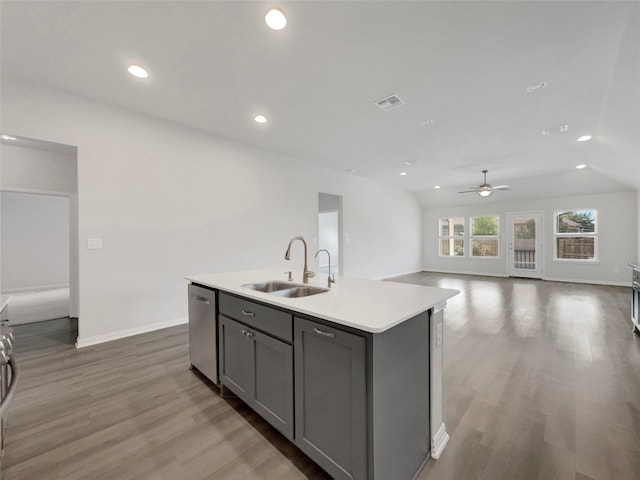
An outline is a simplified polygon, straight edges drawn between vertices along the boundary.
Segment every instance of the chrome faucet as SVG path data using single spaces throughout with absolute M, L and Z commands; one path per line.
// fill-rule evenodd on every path
M 316 258 L 317 258 L 319 253 L 322 252 L 326 252 L 328 256 L 328 271 L 329 269 L 327 284 L 328 288 L 331 288 L 331 284 L 336 282 L 335 281 L 335 277 L 331 274 L 331 260 L 329 251 L 325 249 L 321 249 L 316 252 L 315 257 Z
M 303 278 L 303 283 L 307 284 L 310 277 L 315 277 L 315 272 L 308 270 L 307 261 L 307 244 L 305 240 L 302 236 L 294 236 L 289 242 L 287 249 L 285 253 L 285 260 L 290 260 L 290 252 L 293 241 L 298 240 L 302 241 L 304 248 L 304 257 Z

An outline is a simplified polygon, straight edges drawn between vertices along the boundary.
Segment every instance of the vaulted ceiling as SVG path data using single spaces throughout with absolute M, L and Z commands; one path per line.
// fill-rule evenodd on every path
M 29 80 L 339 170 L 374 178 L 413 192 L 424 206 L 430 206 L 640 188 L 640 1 L 471 1 L 249 2 L 129 1 L 5 2 L 0 3 L 2 77 Z M 490 184 L 511 184 L 511 191 L 497 192 L 489 199 L 457 192 L 482 182 L 482 169 L 488 169 Z M 287 14 L 288 24 L 281 32 L 268 29 L 263 16 L 271 6 L 278 6 Z M 145 81 L 131 77 L 125 69 L 132 63 L 144 65 L 151 74 Z M 386 112 L 375 101 L 394 94 L 406 103 Z M 264 113 L 270 121 L 262 126 L 253 120 L 256 114 Z M 590 141 L 576 142 L 581 135 L 593 135 Z M 575 170 L 576 164 L 587 164 L 587 169 Z

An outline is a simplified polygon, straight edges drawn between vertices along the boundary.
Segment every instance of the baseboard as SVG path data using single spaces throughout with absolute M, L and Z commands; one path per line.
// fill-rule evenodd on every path
M 631 286 L 631 281 L 613 281 L 599 280 L 581 279 L 557 277 L 544 276 L 539 280 L 571 283 L 578 283 L 600 285 L 620 286 L 627 287 Z M 462 271 L 456 270 L 430 269 L 425 267 L 422 271 L 429 273 L 442 273 L 449 274 L 472 275 L 476 276 L 499 277 L 506 278 L 510 276 L 507 274 L 502 274 L 478 272 Z
M 138 327 L 132 328 L 84 338 L 78 337 L 76 344 L 76 348 L 81 348 L 132 336 L 184 324 L 188 323 L 188 317 L 182 317 L 170 320 L 146 325 Z
M 69 288 L 69 283 L 65 284 L 54 284 L 44 285 L 26 286 L 14 288 L 6 288 L 2 290 L 2 294 L 11 294 L 31 292 L 63 288 Z
M 547 281 L 588 284 L 617 286 L 631 287 L 631 281 L 611 281 L 601 280 L 579 279 L 572 278 L 554 277 L 550 277 L 546 276 L 542 279 Z
M 441 273 L 454 274 L 467 275 L 480 276 L 499 277 L 504 278 L 509 276 L 503 273 L 495 273 L 479 272 L 465 271 L 455 270 L 437 269 L 433 269 L 425 267 L 420 271 L 426 272 Z
M 418 270 L 414 270 L 397 273 L 385 275 L 383 276 L 372 278 L 374 280 L 385 280 L 393 278 L 400 276 L 412 274 L 417 273 L 419 273 L 423 271 L 422 269 L 416 269 Z
M 450 438 L 446 430 L 445 424 L 443 422 L 436 432 L 432 437 L 431 442 L 431 457 L 436 460 L 440 457 Z

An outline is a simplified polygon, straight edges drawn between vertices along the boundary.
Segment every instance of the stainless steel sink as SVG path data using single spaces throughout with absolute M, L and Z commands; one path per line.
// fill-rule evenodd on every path
M 267 281 L 255 283 L 245 284 L 241 286 L 250 289 L 284 297 L 292 298 L 305 297 L 329 291 L 329 289 L 321 287 L 305 285 L 300 285 L 289 282 L 281 281 Z
M 283 290 L 279 290 L 271 292 L 273 295 L 277 295 L 283 297 L 296 298 L 301 297 L 305 297 L 329 291 L 329 289 L 320 287 L 308 286 L 299 286 L 297 287 L 291 288 Z
M 266 281 L 264 282 L 245 284 L 241 286 L 243 287 L 259 291 L 264 292 L 270 293 L 275 291 L 289 289 L 294 288 L 296 285 L 290 282 L 278 281 Z

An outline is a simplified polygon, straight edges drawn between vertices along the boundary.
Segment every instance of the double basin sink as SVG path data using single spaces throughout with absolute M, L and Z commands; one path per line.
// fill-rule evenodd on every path
M 294 298 L 305 297 L 326 292 L 330 289 L 316 286 L 302 285 L 288 282 L 273 280 L 275 281 L 269 281 L 245 284 L 241 286 L 243 287 L 258 291 L 263 292 L 282 297 Z

